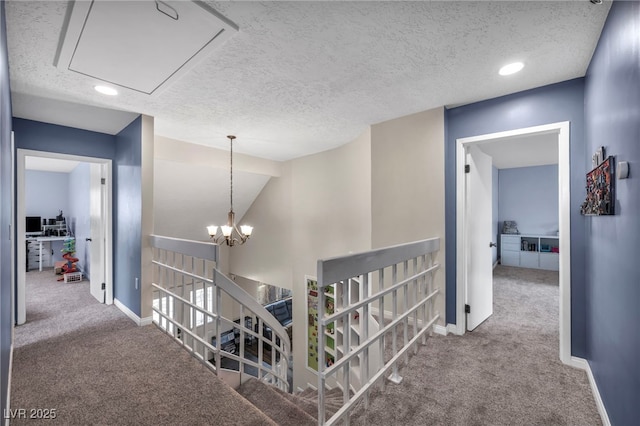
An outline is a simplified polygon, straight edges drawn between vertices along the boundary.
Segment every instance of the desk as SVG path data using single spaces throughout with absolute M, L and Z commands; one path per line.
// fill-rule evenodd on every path
M 43 244 L 44 242 L 57 241 L 63 241 L 70 237 L 64 236 L 51 236 L 49 237 L 36 237 L 35 239 L 39 244 L 39 271 L 42 271 L 42 262 Z

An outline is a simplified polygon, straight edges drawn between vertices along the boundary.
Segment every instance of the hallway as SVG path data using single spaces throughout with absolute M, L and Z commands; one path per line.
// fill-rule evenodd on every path
M 498 266 L 494 271 L 494 314 L 476 329 L 462 337 L 450 334 L 446 336 L 433 335 L 400 372 L 404 379 L 400 386 L 388 384 L 384 393 L 374 390 L 370 407 L 351 424 L 361 425 L 572 425 L 581 426 L 602 424 L 585 372 L 562 364 L 559 359 L 558 314 L 558 272 Z
M 66 425 L 115 424 L 158 425 L 180 423 L 198 425 L 208 425 L 213 423 L 246 424 L 273 424 L 268 418 L 236 393 L 226 384 L 153 325 L 138 327 L 113 305 L 108 306 L 100 304 L 90 295 L 87 281 L 71 284 L 56 281 L 52 270 L 27 274 L 27 324 L 15 328 L 15 343 L 11 389 L 11 410 L 26 409 L 27 417 L 31 409 L 55 410 L 55 422 Z M 38 421 L 22 418 L 13 418 L 11 425 L 26 424 Z

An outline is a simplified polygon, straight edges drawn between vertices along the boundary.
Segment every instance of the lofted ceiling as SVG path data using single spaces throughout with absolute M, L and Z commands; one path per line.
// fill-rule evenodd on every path
M 584 76 L 611 4 L 593 5 L 589 0 L 561 1 L 385 1 L 203 2 L 239 29 L 158 93 L 150 94 L 119 87 L 120 95 L 108 98 L 93 91 L 97 78 L 56 66 L 71 17 L 73 1 L 6 1 L 6 11 L 13 110 L 15 116 L 77 127 L 100 125 L 101 132 L 118 133 L 138 112 L 155 117 L 155 133 L 169 138 L 227 149 L 226 134 L 237 134 L 237 152 L 275 160 L 286 160 L 327 150 L 352 141 L 371 124 L 437 107 L 460 105 Z M 142 33 L 154 30 L 141 13 L 128 21 L 125 45 L 136 40 L 136 30 Z M 517 60 L 526 63 L 523 72 L 507 77 L 500 77 L 497 71 L 503 64 Z M 142 67 L 126 55 L 119 66 L 140 81 Z M 173 62 L 180 49 L 167 49 L 146 40 L 149 50 L 161 50 Z M 159 3 L 180 11 L 186 1 L 167 1 Z M 117 16 L 100 27 L 118 28 Z M 146 1 L 148 7 L 156 9 L 157 2 Z M 100 2 L 107 9 L 110 3 Z

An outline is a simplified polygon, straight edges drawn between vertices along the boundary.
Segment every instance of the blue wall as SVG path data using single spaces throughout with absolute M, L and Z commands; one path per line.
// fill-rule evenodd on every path
M 15 133 L 16 148 L 83 156 L 110 159 L 115 159 L 115 136 L 106 134 L 51 124 L 17 118 L 13 118 L 13 129 Z
M 114 296 L 137 315 L 141 316 L 141 288 L 140 284 L 135 289 L 135 279 L 140 280 L 141 272 L 141 238 L 142 212 L 141 189 L 141 166 L 142 150 L 141 143 L 142 119 L 140 116 L 116 136 L 116 164 L 114 178 L 118 191 L 114 199 L 114 206 L 118 220 L 114 227 Z
M 113 229 L 113 258 L 114 296 L 136 314 L 140 315 L 140 290 L 135 290 L 133 286 L 136 277 L 140 277 L 140 259 L 141 243 L 140 230 L 141 216 L 140 187 L 141 141 L 141 120 L 140 116 L 117 136 L 16 118 L 13 119 L 16 148 L 109 159 L 113 159 Z
M 43 218 L 55 218 L 62 209 L 66 217 L 69 198 L 68 189 L 69 173 L 49 172 L 30 170 L 25 170 L 25 216 L 40 216 Z
M 572 349 L 573 355 L 584 357 L 586 345 L 585 338 L 585 290 L 584 219 L 579 212 L 585 193 L 584 177 L 586 173 L 584 135 L 584 79 L 580 78 L 519 93 L 447 110 L 448 129 L 445 144 L 445 216 L 452 219 L 446 221 L 446 322 L 456 324 L 456 231 L 455 227 L 456 207 L 456 139 L 570 120 L 571 202 L 571 258 Z
M 90 252 L 86 238 L 90 238 L 91 234 L 90 229 L 90 205 L 89 201 L 90 193 L 90 163 L 81 163 L 69 174 L 68 181 L 68 192 L 70 196 L 66 213 L 66 217 L 68 225 L 73 235 L 76 239 L 76 256 L 79 260 L 78 265 L 80 269 L 88 279 L 90 276 Z
M 637 425 L 640 418 L 640 265 L 638 253 L 640 244 L 640 3 L 617 1 L 613 4 L 586 76 L 585 97 L 585 109 L 587 148 L 586 164 L 591 164 L 590 156 L 600 146 L 604 146 L 608 155 L 614 155 L 617 161 L 628 161 L 630 165 L 630 179 L 616 181 L 616 216 L 586 217 L 586 241 L 587 334 L 586 338 L 588 359 L 612 425 Z
M 3 0 L 0 4 L 0 262 L 1 266 L 0 271 L 0 405 L 4 414 L 6 407 L 7 398 L 12 327 L 13 322 L 12 313 L 12 303 L 11 262 L 11 247 L 9 231 L 11 223 L 11 216 L 12 206 L 10 201 L 12 190 L 11 182 L 12 174 L 11 121 L 12 112 L 11 106 L 8 59 L 6 37 L 5 4 Z
M 499 212 L 498 219 L 501 223 L 506 220 L 513 220 L 517 222 L 519 232 L 527 234 L 555 235 L 558 230 L 559 221 L 558 210 L 559 206 L 558 193 L 558 165 L 553 165 L 504 169 L 499 170 Z

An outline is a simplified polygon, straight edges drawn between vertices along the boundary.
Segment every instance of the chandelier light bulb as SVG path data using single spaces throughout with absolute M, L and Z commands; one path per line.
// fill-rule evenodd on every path
M 230 226 L 223 225 L 222 227 L 221 225 L 221 230 L 224 237 L 230 237 L 232 233 L 234 227 Z

